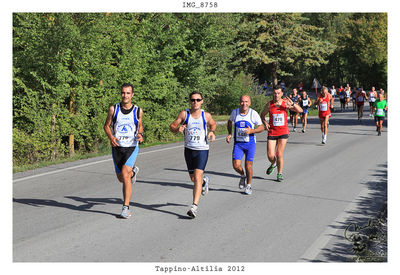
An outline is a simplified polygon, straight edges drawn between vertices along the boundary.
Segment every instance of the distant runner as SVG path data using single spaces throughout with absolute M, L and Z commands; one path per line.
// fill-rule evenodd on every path
M 357 97 L 358 93 L 356 87 L 354 87 L 352 92 L 351 93 L 352 106 L 354 112 L 355 111 L 357 104 Z
M 377 100 L 378 96 L 376 90 L 375 92 L 375 87 L 372 87 L 370 92 L 369 90 L 369 100 L 370 112 L 369 116 L 374 116 L 374 112 L 373 110 L 374 106 L 374 102 Z
M 308 96 L 306 91 L 304 90 L 303 90 L 301 98 L 299 100 L 299 104 L 301 108 L 302 106 L 303 111 L 301 114 L 301 121 L 303 126 L 302 131 L 304 134 L 306 131 L 307 123 L 307 119 L 309 111 L 309 107 L 311 106 L 312 102 L 310 98 Z
M 192 108 L 181 111 L 176 119 L 170 125 L 170 131 L 174 133 L 184 133 L 185 139 L 185 145 L 184 156 L 191 181 L 194 183 L 193 192 L 193 202 L 187 214 L 192 218 L 196 218 L 199 201 L 201 196 L 208 194 L 209 176 L 203 176 L 208 159 L 209 151 L 209 141 L 211 142 L 215 140 L 216 123 L 212 118 L 211 114 L 200 108 L 203 102 L 203 97 L 200 92 L 194 91 L 189 96 L 189 101 Z M 209 125 L 210 131 L 207 128 Z
M 361 88 L 362 89 L 358 91 L 356 95 L 357 107 L 358 115 L 358 119 L 360 123 L 363 116 L 364 102 L 367 98 L 366 92 Z
M 230 143 L 232 136 L 232 125 L 234 125 L 234 143 L 232 155 L 232 163 L 235 171 L 240 174 L 239 189 L 244 189 L 245 187 L 244 193 L 248 195 L 252 194 L 252 187 L 251 183 L 253 174 L 253 170 L 252 166 L 256 149 L 256 138 L 255 134 L 264 131 L 264 126 L 258 113 L 254 110 L 250 108 L 251 100 L 247 94 L 240 97 L 240 108 L 233 110 L 227 123 L 228 136 L 226 138 L 227 143 Z M 245 167 L 246 173 L 245 173 L 240 162 L 245 155 Z M 256 124 L 258 128 L 254 128 Z M 247 184 L 245 183 L 247 178 Z
M 290 109 L 290 121 L 293 128 L 293 132 L 296 132 L 296 129 L 298 121 L 298 113 L 295 111 L 291 111 Z M 294 88 L 292 93 L 290 95 L 290 100 L 291 98 L 292 102 L 297 103 L 299 102 L 300 96 L 297 92 L 297 90 L 298 89 Z
M 349 105 L 351 92 L 350 87 L 345 87 L 345 91 L 346 105 L 346 109 L 350 107 L 347 106 Z
M 296 104 L 289 98 L 282 99 L 283 93 L 280 88 L 274 88 L 273 95 L 273 100 L 272 100 L 266 104 L 262 113 L 261 118 L 268 132 L 267 147 L 267 155 L 270 165 L 266 172 L 269 176 L 273 172 L 276 166 L 278 166 L 277 180 L 280 182 L 283 181 L 283 177 L 282 173 L 283 167 L 283 155 L 289 135 L 289 132 L 287 118 L 287 109 L 298 112 L 302 112 L 302 108 L 297 104 Z M 269 113 L 269 122 L 266 121 L 265 116 Z
M 387 112 L 388 106 L 387 107 L 387 102 L 384 98 L 384 96 L 381 92 L 378 97 L 378 100 L 374 102 L 374 107 L 373 107 L 375 114 L 375 120 L 377 128 L 378 134 L 378 136 L 381 136 L 383 121 L 385 117 L 385 112 Z
M 336 95 L 336 90 L 334 85 L 332 85 L 332 88 L 330 90 L 331 95 L 334 99 Z
M 346 99 L 346 94 L 343 88 L 341 88 L 339 93 L 340 107 L 342 112 L 345 111 Z
M 328 91 L 327 87 L 323 87 L 320 95 L 316 100 L 314 104 L 319 106 L 319 115 L 321 127 L 322 137 L 322 144 L 326 144 L 327 138 L 328 128 L 328 124 L 331 113 L 330 111 L 330 107 L 333 103 L 333 99 L 331 95 L 328 92 Z

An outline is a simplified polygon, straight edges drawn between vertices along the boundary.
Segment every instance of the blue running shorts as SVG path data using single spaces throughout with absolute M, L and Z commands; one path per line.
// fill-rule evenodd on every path
M 243 157 L 244 154 L 246 157 L 246 161 L 253 161 L 256 149 L 256 143 L 254 142 L 249 142 L 247 143 L 235 143 L 233 149 L 232 156 L 233 160 L 241 160 Z
M 137 147 L 112 147 L 112 156 L 116 173 L 118 174 L 121 173 L 123 165 L 126 165 L 132 168 L 133 168 L 137 158 L 139 150 L 139 146 L 135 146 Z
M 193 150 L 185 147 L 184 153 L 185 161 L 186 161 L 187 167 L 189 174 L 193 174 L 195 169 L 203 170 L 204 171 L 208 160 L 209 150 Z

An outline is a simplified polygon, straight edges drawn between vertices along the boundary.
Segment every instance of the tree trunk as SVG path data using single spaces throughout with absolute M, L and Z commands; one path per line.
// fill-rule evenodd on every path
M 57 142 L 55 138 L 52 143 L 53 143 L 52 153 L 51 154 L 50 159 L 51 161 L 55 160 L 57 153 Z M 52 114 L 51 127 L 51 131 L 53 139 L 54 137 L 55 128 L 56 122 L 56 113 Z
M 69 146 L 70 156 L 73 156 L 75 152 L 74 151 L 74 134 L 70 134 L 69 137 Z
M 70 112 L 70 116 L 73 117 L 75 113 L 74 106 L 73 108 L 74 102 L 74 93 L 72 89 L 71 88 L 71 93 L 69 105 Z M 72 132 L 69 136 L 69 148 L 70 156 L 73 156 L 75 152 L 74 151 L 74 135 Z
M 273 88 L 278 86 L 277 71 L 278 63 L 276 62 L 274 62 L 272 68 L 273 85 Z

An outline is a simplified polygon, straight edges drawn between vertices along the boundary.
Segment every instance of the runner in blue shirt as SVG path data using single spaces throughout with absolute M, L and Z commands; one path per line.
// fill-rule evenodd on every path
M 228 135 L 225 140 L 229 143 L 232 137 L 232 126 L 234 126 L 234 144 L 232 156 L 233 169 L 242 176 L 239 182 L 239 188 L 241 189 L 245 188 L 245 194 L 251 195 L 252 191 L 251 183 L 253 172 L 252 166 L 256 149 L 256 139 L 255 134 L 264 131 L 264 126 L 258 113 L 254 110 L 250 108 L 251 100 L 248 95 L 243 95 L 240 99 L 240 107 L 232 111 L 230 118 L 227 123 Z M 246 176 L 240 162 L 245 154 L 245 164 Z M 256 124 L 258 128 L 254 128 Z M 247 178 L 247 186 L 245 183 Z

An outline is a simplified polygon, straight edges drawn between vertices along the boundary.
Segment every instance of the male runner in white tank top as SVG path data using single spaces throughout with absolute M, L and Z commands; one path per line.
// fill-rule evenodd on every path
M 200 92 L 194 91 L 189 96 L 189 101 L 192 108 L 181 111 L 178 116 L 170 125 L 170 131 L 174 133 L 185 133 L 185 150 L 184 154 L 190 178 L 194 184 L 193 193 L 193 202 L 187 214 L 192 218 L 196 217 L 199 201 L 202 193 L 204 195 L 208 193 L 209 176 L 203 176 L 208 159 L 209 143 L 215 140 L 216 123 L 212 118 L 211 114 L 201 109 L 201 106 L 203 102 L 203 97 Z M 208 131 L 207 126 L 209 126 L 210 131 Z
M 138 154 L 139 146 L 138 142 L 143 142 L 143 131 L 142 120 L 143 114 L 142 110 L 135 105 L 132 104 L 133 90 L 133 86 L 130 84 L 123 84 L 121 90 L 121 102 L 109 107 L 108 114 L 104 126 L 105 132 L 110 140 L 110 143 L 112 147 L 112 154 L 116 173 L 118 179 L 123 185 L 123 203 L 122 210 L 120 217 L 126 219 L 130 217 L 131 213 L 129 209 L 130 201 L 132 194 L 132 185 L 136 180 L 136 176 L 138 172 L 138 167 L 135 167 L 136 158 Z

